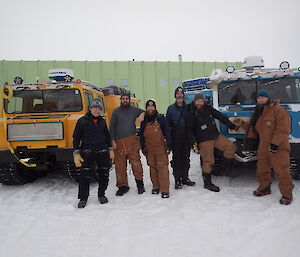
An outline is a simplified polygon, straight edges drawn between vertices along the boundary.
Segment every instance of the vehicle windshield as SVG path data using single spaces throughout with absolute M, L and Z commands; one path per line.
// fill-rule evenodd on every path
M 280 103 L 287 103 L 300 102 L 300 78 L 273 78 L 271 79 L 245 80 L 239 81 L 225 81 L 220 83 L 219 88 L 219 104 L 222 105 L 250 104 L 256 104 L 256 100 L 257 92 L 263 89 L 268 91 L 271 99 L 280 99 Z
M 266 79 L 259 81 L 258 80 L 257 91 L 259 91 L 263 89 L 267 90 L 269 94 L 271 99 L 280 99 L 281 104 L 282 103 L 288 103 L 299 102 L 300 100 L 300 79 L 298 78 L 280 78 L 276 79 Z
M 39 113 L 62 112 L 72 112 L 81 111 L 83 107 L 81 97 L 80 91 L 77 89 L 49 89 L 47 90 L 26 90 L 14 91 L 13 97 L 5 100 L 5 109 L 6 113 L 10 114 L 15 113 Z
M 246 80 L 244 81 L 231 81 L 221 82 L 219 86 L 219 104 L 222 105 L 249 104 L 255 104 L 256 102 L 256 85 L 255 81 Z

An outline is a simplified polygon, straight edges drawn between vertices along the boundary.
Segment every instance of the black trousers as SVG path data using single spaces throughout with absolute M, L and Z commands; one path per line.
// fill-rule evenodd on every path
M 98 189 L 98 197 L 104 196 L 108 185 L 109 177 L 110 160 L 108 151 L 104 150 L 97 151 L 87 150 L 81 150 L 80 154 L 84 160 L 82 167 L 80 168 L 79 187 L 78 195 L 78 199 L 83 200 L 87 200 L 89 195 L 90 182 L 96 178 L 99 184 Z
M 173 141 L 172 147 L 172 151 L 173 155 L 172 158 L 171 165 L 173 169 L 173 173 L 175 180 L 175 182 L 180 180 L 185 181 L 188 179 L 188 173 L 190 166 L 190 156 L 191 146 L 188 140 L 182 141 L 184 140 Z

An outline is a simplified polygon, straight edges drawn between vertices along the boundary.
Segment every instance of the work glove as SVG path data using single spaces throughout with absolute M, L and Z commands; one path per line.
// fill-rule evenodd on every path
M 81 156 L 80 154 L 73 154 L 74 162 L 76 167 L 79 168 L 82 166 L 82 162 L 84 162 L 84 160 Z
M 196 153 L 200 153 L 199 152 L 198 144 L 196 143 L 194 143 L 192 147 L 194 152 Z
M 113 150 L 109 150 L 109 157 L 111 161 L 112 165 L 114 163 L 115 155 Z
M 236 125 L 234 129 L 236 131 L 238 131 L 240 128 L 240 126 Z
M 236 118 L 233 122 L 236 126 L 236 127 L 240 128 L 238 127 L 243 127 L 245 123 L 245 121 L 240 118 Z M 239 129 L 234 129 L 237 130 Z
M 279 146 L 272 144 L 270 144 L 269 147 L 269 155 L 271 155 L 277 152 L 279 147 Z

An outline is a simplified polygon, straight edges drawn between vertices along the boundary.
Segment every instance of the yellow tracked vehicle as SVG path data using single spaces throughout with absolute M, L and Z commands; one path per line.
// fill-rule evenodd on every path
M 102 115 L 109 125 L 105 104 L 104 94 L 91 83 L 80 81 L 72 82 L 73 77 L 71 72 L 63 72 L 63 81 L 59 76 L 62 72 L 52 70 L 49 74 L 51 79 L 57 79 L 50 82 L 39 82 L 31 84 L 24 84 L 21 78 L 15 78 L 15 84 L 10 86 L 6 84 L 0 91 L 0 175 L 0 182 L 4 184 L 23 184 L 34 180 L 47 172 L 59 167 L 67 171 L 70 176 L 75 179 L 78 177 L 78 173 L 73 162 L 72 150 L 73 138 L 73 131 L 77 121 L 81 117 L 87 112 L 90 104 L 94 98 L 98 98 L 102 100 L 103 106 L 103 111 Z

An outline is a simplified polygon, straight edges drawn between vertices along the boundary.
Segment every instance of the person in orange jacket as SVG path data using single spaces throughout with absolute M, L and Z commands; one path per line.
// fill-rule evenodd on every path
M 240 119 L 236 119 L 235 123 L 247 129 L 244 145 L 244 150 L 257 151 L 258 160 L 257 163 L 256 177 L 259 183 L 258 188 L 252 193 L 258 197 L 271 194 L 272 171 L 270 170 L 273 168 L 276 178 L 279 182 L 279 189 L 282 195 L 282 196 L 279 202 L 284 205 L 289 205 L 293 200 L 292 191 L 294 186 L 293 185 L 290 173 L 290 159 L 289 154 L 290 150 L 289 139 L 289 134 L 291 126 L 290 116 L 284 108 L 279 105 L 279 100 L 273 101 L 270 99 L 268 91 L 264 90 L 258 91 L 257 100 L 257 104 L 249 124 L 246 123 Z

